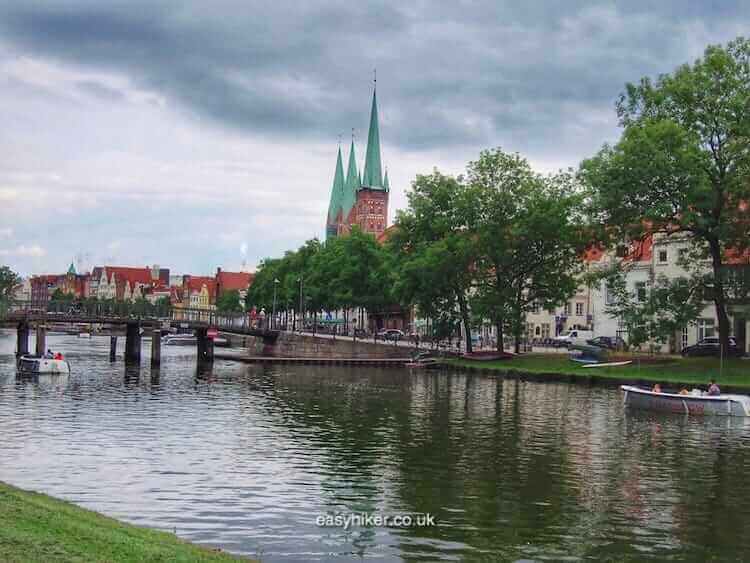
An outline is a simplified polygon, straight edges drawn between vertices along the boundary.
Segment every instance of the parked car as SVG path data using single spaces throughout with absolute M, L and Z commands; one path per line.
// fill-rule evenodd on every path
M 681 354 L 686 357 L 703 356 L 719 356 L 720 352 L 720 341 L 718 337 L 706 337 L 695 344 L 682 349 Z M 734 337 L 729 337 L 729 348 L 726 354 L 728 356 L 738 356 L 742 354 L 742 350 L 738 348 L 736 341 Z
M 358 338 L 366 338 L 370 336 L 369 332 L 365 329 L 361 328 L 355 328 L 354 331 L 354 336 Z
M 589 344 L 603 348 L 620 351 L 627 350 L 628 346 L 624 339 L 618 336 L 600 336 L 586 341 Z
M 588 340 L 593 338 L 593 332 L 589 330 L 572 329 L 554 338 L 555 346 L 561 346 L 568 347 L 572 344 L 585 344 Z
M 383 329 L 378 334 L 378 338 L 389 340 L 393 340 L 397 341 L 404 338 L 404 334 L 401 330 L 395 329 Z

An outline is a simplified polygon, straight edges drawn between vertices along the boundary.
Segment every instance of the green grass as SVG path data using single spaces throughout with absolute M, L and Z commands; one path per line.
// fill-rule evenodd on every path
M 720 363 L 718 358 L 686 358 L 666 357 L 662 359 L 645 358 L 640 363 L 635 357 L 632 365 L 607 368 L 585 368 L 569 360 L 565 354 L 525 354 L 513 359 L 483 362 L 462 359 L 448 360 L 449 364 L 463 367 L 486 368 L 505 372 L 509 371 L 542 375 L 547 373 L 552 377 L 556 375 L 564 375 L 585 380 L 636 380 L 675 384 L 704 385 L 713 377 L 721 385 L 750 390 L 750 360 L 732 359 L 725 359 L 720 373 Z
M 170 562 L 239 561 L 236 557 L 220 552 L 200 547 L 181 540 L 172 534 L 126 524 L 45 495 L 24 491 L 0 482 L 0 561 L 9 562 Z

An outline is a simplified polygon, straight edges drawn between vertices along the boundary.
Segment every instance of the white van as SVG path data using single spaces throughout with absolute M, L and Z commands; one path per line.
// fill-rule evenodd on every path
M 557 346 L 563 346 L 568 347 L 572 344 L 576 344 L 581 345 L 586 344 L 586 341 L 593 338 L 593 331 L 577 329 L 574 329 L 561 334 L 553 339 Z

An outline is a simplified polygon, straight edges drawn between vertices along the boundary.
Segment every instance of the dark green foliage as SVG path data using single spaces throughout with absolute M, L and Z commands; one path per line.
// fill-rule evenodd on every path
M 221 293 L 218 297 L 216 303 L 216 307 L 219 312 L 241 312 L 243 308 L 240 298 L 240 294 L 238 290 L 229 290 Z
M 600 222 L 607 225 L 622 240 L 649 231 L 669 234 L 688 233 L 697 252 L 703 252 L 710 259 L 712 299 L 716 308 L 722 342 L 726 347 L 730 330 L 727 312 L 727 290 L 725 279 L 727 255 L 744 251 L 750 242 L 750 223 L 746 204 L 750 195 L 750 184 L 747 180 L 750 169 L 750 42 L 741 37 L 725 46 L 709 46 L 703 57 L 655 80 L 644 78 L 637 84 L 628 84 L 616 107 L 624 132 L 617 145 L 604 147 L 597 156 L 581 164 L 582 176 L 591 189 L 592 210 Z

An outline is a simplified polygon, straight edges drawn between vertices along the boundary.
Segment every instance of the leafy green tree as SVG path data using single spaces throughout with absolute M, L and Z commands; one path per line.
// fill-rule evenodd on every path
M 72 294 L 65 292 L 60 288 L 56 288 L 51 296 L 50 301 L 55 302 L 71 302 L 74 300 L 74 296 Z
M 14 292 L 16 288 L 21 282 L 21 278 L 7 266 L 0 266 L 0 301 L 10 301 L 13 297 Z
M 241 312 L 243 308 L 241 301 L 239 290 L 230 290 L 228 291 L 223 291 L 218 297 L 216 301 L 216 307 L 219 312 L 229 313 L 234 312 Z
M 416 304 L 423 315 L 438 319 L 449 319 L 458 311 L 465 333 L 467 351 L 472 351 L 469 296 L 475 277 L 475 267 L 477 246 L 468 229 L 468 214 L 472 206 L 466 185 L 459 179 L 444 175 L 436 170 L 430 175 L 418 175 L 407 195 L 408 207 L 397 215 L 395 234 L 389 242 L 389 250 L 394 253 L 394 263 L 398 273 L 393 285 L 394 294 L 404 304 Z
M 313 312 L 320 311 L 326 293 L 319 285 L 321 277 L 317 274 L 316 256 L 323 250 L 319 239 L 311 239 L 296 251 L 287 251 L 282 258 L 266 258 L 258 266 L 253 284 L 249 288 L 246 298 L 246 305 L 248 309 L 254 306 L 258 310 L 263 309 L 270 315 L 273 309 L 274 293 L 276 293 L 276 309 L 279 314 L 299 310 L 300 294 L 304 294 L 304 307 Z
M 269 311 L 271 310 L 274 288 L 274 281 L 278 276 L 283 259 L 266 258 L 259 264 L 255 278 L 247 293 L 246 302 L 248 308 L 255 307 L 259 310 L 263 308 Z
M 622 321 L 628 331 L 629 344 L 634 347 L 638 347 L 645 343 L 656 342 L 662 345 L 674 339 L 676 332 L 682 328 L 694 323 L 703 308 L 702 285 L 700 279 L 683 277 L 671 279 L 661 275 L 649 281 L 641 295 L 627 286 L 627 266 L 617 264 L 599 274 L 607 286 L 610 302 L 606 307 L 607 314 Z
M 159 298 L 154 305 L 156 312 L 159 316 L 168 316 L 172 310 L 172 306 L 171 301 L 169 297 L 164 296 Z
M 580 212 L 582 200 L 571 174 L 561 173 L 543 178 L 532 170 L 527 161 L 517 154 L 508 154 L 499 149 L 482 151 L 478 160 L 468 164 L 469 199 L 474 202 L 469 217 L 472 234 L 477 243 L 477 282 L 472 304 L 476 313 L 492 320 L 498 333 L 498 350 L 502 349 L 503 332 L 506 325 L 514 333 L 517 352 L 525 324 L 526 314 L 535 306 L 551 309 L 568 299 L 578 287 L 584 238 L 582 229 L 583 219 Z
M 324 307 L 329 310 L 343 309 L 348 319 L 348 311 L 353 308 L 365 308 L 369 310 L 376 310 L 391 302 L 389 294 L 389 283 L 386 270 L 385 251 L 372 235 L 362 232 L 356 225 L 347 236 L 332 238 L 326 242 L 315 264 L 317 270 L 315 279 L 320 287 L 325 289 Z
M 747 180 L 750 169 L 750 41 L 740 37 L 725 46 L 709 46 L 701 58 L 655 80 L 644 78 L 637 84 L 628 84 L 617 105 L 621 125 L 624 129 L 619 142 L 613 146 L 606 146 L 593 158 L 582 163 L 582 176 L 591 188 L 591 202 L 600 222 L 609 226 L 620 239 L 640 236 L 645 230 L 671 236 L 681 233 L 688 234 L 696 252 L 710 261 L 710 293 L 716 310 L 722 347 L 727 350 L 730 329 L 727 307 L 726 267 L 728 255 L 741 253 L 747 249 L 750 239 L 750 225 L 747 203 L 750 199 L 750 184 Z

